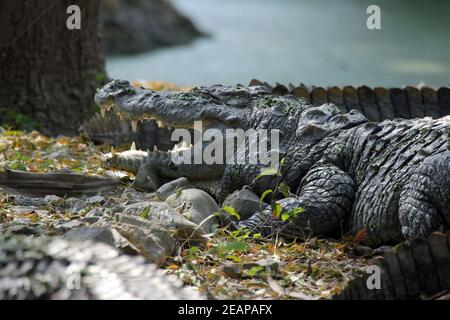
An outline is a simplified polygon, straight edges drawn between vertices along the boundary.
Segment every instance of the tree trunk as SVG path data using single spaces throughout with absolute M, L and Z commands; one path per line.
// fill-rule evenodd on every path
M 23 114 L 28 116 L 37 124 L 40 131 L 47 134 L 75 134 L 81 123 L 89 117 L 95 109 L 93 98 L 96 88 L 105 77 L 104 64 L 97 27 L 97 22 L 100 0 L 0 0 L 0 121 L 5 120 L 5 114 Z M 78 5 L 81 10 L 81 30 L 68 30 L 66 22 L 70 16 L 66 9 L 71 5 Z

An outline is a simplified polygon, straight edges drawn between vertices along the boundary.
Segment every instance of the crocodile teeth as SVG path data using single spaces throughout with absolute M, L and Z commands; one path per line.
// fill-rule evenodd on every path
M 130 149 L 132 151 L 136 151 L 136 146 L 134 141 L 133 141 L 131 146 Z
M 134 120 L 132 120 L 131 123 L 133 132 L 136 132 L 137 131 L 138 121 Z
M 157 123 L 158 128 L 164 128 L 164 123 L 162 121 L 158 120 Z
M 106 111 L 102 108 L 101 107 L 100 112 L 102 117 L 104 118 L 106 113 Z
M 158 152 L 158 149 L 156 145 L 154 146 L 154 150 L 152 151 L 157 152 Z
M 115 151 L 114 147 L 111 146 L 111 155 L 114 156 L 116 155 L 116 151 Z

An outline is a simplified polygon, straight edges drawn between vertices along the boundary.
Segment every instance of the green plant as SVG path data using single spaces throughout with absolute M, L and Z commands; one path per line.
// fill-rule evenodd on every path
M 12 110 L 5 108 L 0 108 L 0 118 L 2 121 L 2 125 L 16 130 L 23 130 L 30 131 L 35 130 L 40 128 L 40 124 L 34 120 L 31 116 Z
M 284 183 L 281 180 L 282 176 L 281 171 L 286 162 L 286 158 L 282 158 L 278 167 L 279 168 L 270 168 L 265 170 L 258 175 L 253 182 L 254 183 L 259 179 L 263 177 L 272 176 L 276 176 L 275 187 L 274 189 L 265 190 L 262 194 L 260 198 L 261 204 L 270 194 L 271 198 L 270 200 L 271 210 L 274 218 L 279 219 L 286 221 L 290 219 L 296 218 L 305 211 L 304 208 L 299 207 L 294 209 L 287 212 L 283 212 L 283 209 L 280 203 L 276 201 L 276 200 L 281 193 L 285 198 L 295 196 L 295 195 L 290 192 L 290 188 Z M 273 224 L 271 229 L 274 229 Z
M 219 257 L 224 258 L 231 254 L 235 252 L 241 252 L 247 249 L 247 245 L 245 242 L 241 241 L 234 241 L 230 242 L 223 242 L 218 244 L 215 248 L 216 253 Z

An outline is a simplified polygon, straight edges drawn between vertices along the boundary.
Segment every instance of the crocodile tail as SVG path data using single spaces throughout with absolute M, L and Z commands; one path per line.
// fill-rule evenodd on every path
M 30 237 L 6 234 L 0 236 L 0 261 L 2 276 L 0 280 L 0 300 L 47 299 L 106 299 L 110 300 L 121 299 L 158 299 L 162 300 L 173 299 L 177 300 L 186 299 L 195 300 L 205 298 L 198 291 L 186 287 L 173 275 L 168 275 L 154 264 L 150 264 L 141 256 L 122 255 L 117 249 L 101 242 L 61 240 L 44 237 Z
M 420 238 L 405 242 L 399 245 L 393 250 L 386 253 L 384 257 L 378 264 L 380 271 L 381 289 L 369 289 L 367 285 L 370 275 L 365 274 L 352 280 L 343 291 L 333 297 L 336 300 L 379 300 L 416 299 L 429 298 L 450 290 L 450 232 L 444 233 L 435 232 L 426 239 Z
M 385 88 L 381 87 L 371 88 L 367 86 L 356 87 L 348 86 L 341 87 L 333 86 L 325 88 L 312 86 L 310 87 L 301 84 L 297 86 L 290 84 L 286 86 L 277 83 L 275 87 L 267 83 L 254 79 L 248 85 L 256 85 L 263 86 L 270 90 L 273 94 L 281 95 L 290 94 L 305 99 L 307 102 L 317 106 L 327 103 L 333 103 L 339 107 L 343 112 L 347 112 L 353 109 L 360 110 L 370 121 L 380 121 L 388 119 L 401 118 L 409 119 L 427 117 L 438 118 L 450 114 L 450 87 L 445 87 L 435 89 L 426 86 L 418 87 L 407 86 L 403 89 L 397 88 Z

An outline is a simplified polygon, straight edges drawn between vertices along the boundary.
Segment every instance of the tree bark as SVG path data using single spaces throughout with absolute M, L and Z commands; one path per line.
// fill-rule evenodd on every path
M 30 116 L 39 125 L 39 130 L 46 134 L 75 134 L 83 120 L 88 119 L 95 109 L 93 98 L 96 88 L 105 77 L 104 64 L 97 27 L 98 13 L 100 0 L 0 0 L 0 118 L 7 110 Z M 81 29 L 69 30 L 65 24 L 70 15 L 66 12 L 69 5 L 78 5 L 81 10 Z

